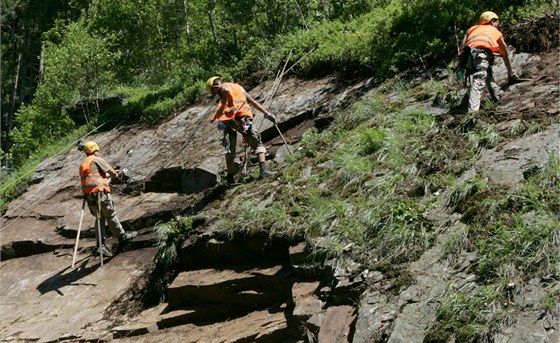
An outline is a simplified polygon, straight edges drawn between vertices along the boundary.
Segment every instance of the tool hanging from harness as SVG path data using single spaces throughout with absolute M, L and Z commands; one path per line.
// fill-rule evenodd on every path
M 241 120 L 241 125 L 243 129 L 242 134 L 244 144 L 246 141 L 246 137 L 247 135 L 251 135 L 252 131 L 252 125 L 253 127 L 252 121 L 250 118 L 245 116 L 245 117 L 238 118 Z
M 492 66 L 494 59 L 494 53 L 501 53 L 499 47 L 498 40 L 502 37 L 502 33 L 496 28 L 490 25 L 476 25 L 469 28 L 466 34 L 466 39 L 463 49 L 459 55 L 458 60 L 455 66 L 454 71 L 459 81 L 467 80 L 469 76 L 473 74 L 477 71 L 474 61 L 478 54 L 486 53 L 486 58 Z
M 477 71 L 477 68 L 474 61 L 478 54 L 486 53 L 486 57 L 491 66 L 493 65 L 494 59 L 494 55 L 492 51 L 488 49 L 484 48 L 472 48 L 466 45 L 465 47 L 459 56 L 457 61 L 455 65 L 454 72 L 457 77 L 458 81 L 465 81 L 473 74 Z

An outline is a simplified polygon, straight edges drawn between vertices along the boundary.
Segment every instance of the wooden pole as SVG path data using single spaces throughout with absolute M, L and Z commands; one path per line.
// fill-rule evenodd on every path
M 82 205 L 81 212 L 78 229 L 77 233 L 75 246 L 73 256 L 72 264 L 72 268 L 74 268 L 77 254 L 77 250 L 78 248 L 80 235 L 82 223 L 83 221 L 83 217 L 85 209 L 86 201 L 85 194 L 84 197 Z

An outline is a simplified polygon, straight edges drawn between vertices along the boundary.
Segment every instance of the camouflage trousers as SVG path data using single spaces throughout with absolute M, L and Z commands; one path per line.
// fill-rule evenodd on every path
M 110 193 L 102 192 L 97 193 L 86 194 L 86 200 L 91 214 L 97 218 L 98 208 L 100 208 L 99 221 L 96 220 L 95 227 L 96 242 L 98 243 L 99 241 L 98 233 L 101 232 L 101 240 L 103 243 L 106 231 L 106 222 L 113 236 L 118 238 L 125 232 L 118 218 L 117 217 L 113 201 Z M 100 197 L 99 203 L 98 202 L 98 197 Z
M 224 148 L 226 163 L 228 168 L 228 172 L 232 173 L 233 171 L 234 160 L 236 155 L 237 139 L 237 132 L 241 133 L 249 146 L 254 149 L 256 154 L 266 153 L 266 149 L 261 139 L 260 133 L 253 126 L 252 120 L 249 118 L 238 118 L 231 120 L 223 121 L 224 126 L 224 134 L 222 142 Z
M 471 86 L 469 90 L 469 96 L 468 111 L 469 113 L 478 111 L 480 109 L 482 93 L 483 93 L 485 86 L 487 86 L 493 101 L 497 102 L 501 99 L 502 91 L 494 79 L 492 68 L 493 60 L 493 56 L 491 52 L 487 51 L 477 52 L 473 62 L 477 71 L 472 75 Z

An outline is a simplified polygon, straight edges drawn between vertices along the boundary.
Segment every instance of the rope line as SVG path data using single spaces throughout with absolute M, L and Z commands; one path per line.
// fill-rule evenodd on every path
M 106 124 L 104 123 L 99 126 L 93 129 L 79 138 L 79 139 L 72 141 L 72 143 L 64 147 L 54 154 L 53 157 L 58 155 L 73 145 L 74 145 L 81 140 L 81 138 L 85 137 L 89 135 L 97 130 L 104 125 Z M 3 192 L 11 186 L 20 181 L 26 176 L 30 173 L 35 172 L 35 168 L 32 168 L 32 169 L 26 172 L 19 177 L 7 184 L 2 186 L 4 187 L 0 189 L 0 192 Z
M 36 200 L 32 202 L 28 201 L 24 201 L 17 206 L 10 210 L 15 211 L 23 206 L 29 204 L 32 205 L 23 211 L 14 219 L 6 226 L 0 229 L 0 233 L 1 232 L 9 228 L 17 222 L 36 205 L 47 197 L 51 195 L 49 192 L 43 192 L 47 187 L 51 185 L 58 176 L 66 177 L 71 171 L 71 169 L 67 168 L 71 163 L 75 163 L 79 159 L 80 155 L 77 155 L 78 159 L 73 159 L 64 164 L 62 168 L 58 171 L 42 186 L 35 190 L 31 197 L 35 197 L 39 192 L 45 193 Z M 72 143 L 67 145 L 51 157 L 57 156 L 67 149 L 74 145 L 100 128 L 106 124 L 106 122 L 102 123 L 102 124 L 76 139 L 72 141 Z M 116 127 L 109 131 L 109 133 L 115 131 L 124 121 L 123 121 L 116 126 Z M 4 214 L 1 218 L 7 218 L 7 214 Z M 34 173 L 35 169 L 32 170 Z

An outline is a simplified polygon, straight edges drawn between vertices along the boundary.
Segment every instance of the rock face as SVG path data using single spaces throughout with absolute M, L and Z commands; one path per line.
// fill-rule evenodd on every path
M 431 220 L 438 224 L 440 235 L 435 245 L 406 267 L 409 281 L 395 295 L 393 281 L 383 271 L 370 271 L 349 261 L 326 270 L 304 263 L 309 253 L 303 241 L 273 240 L 249 232 L 242 236 L 224 237 L 210 230 L 221 212 L 235 209 L 238 200 L 220 184 L 224 166 L 220 133 L 204 117 L 208 107 L 204 104 L 191 107 L 157 126 L 148 128 L 137 126 L 121 127 L 86 138 L 100 143 L 102 155 L 109 161 L 129 170 L 126 178 L 112 185 L 117 211 L 125 230 L 139 230 L 140 236 L 118 252 L 116 238 L 108 238 L 108 244 L 117 254 L 100 266 L 99 256 L 92 254 L 94 245 L 93 219 L 86 208 L 75 269 L 70 268 L 82 204 L 76 169 L 83 157 L 77 150 L 46 159 L 36 171 L 34 181 L 23 195 L 10 204 L 0 220 L 0 341 L 13 342 L 97 341 L 148 342 L 424 342 L 436 318 L 438 299 L 452 289 L 469 289 L 477 280 L 467 269 L 476 257 L 465 254 L 458 263 L 452 264 L 445 260 L 443 251 L 449 234 L 463 228 L 458 216 L 441 207 L 434 209 Z M 538 59 L 527 54 L 514 58 L 514 65 L 520 74 L 534 80 L 508 88 L 494 118 L 497 130 L 514 130 L 531 118 L 543 126 L 535 133 L 481 152 L 476 169 L 495 182 L 514 186 L 559 150 L 557 120 L 547 119 L 558 115 L 558 83 L 543 63 L 557 60 L 557 55 L 551 54 Z M 284 81 L 270 108 L 277 116 L 288 146 L 278 136 L 276 129 L 258 115 L 255 125 L 262 131 L 273 167 L 280 169 L 289 149 L 296 148 L 303 132 L 313 127 L 325 127 L 337 111 L 374 87 L 371 80 L 341 83 L 333 78 L 310 81 L 290 79 Z M 151 281 L 156 251 L 154 225 L 184 214 L 201 216 L 195 227 L 201 231 L 189 238 L 178 251 L 180 264 L 168 271 L 172 282 L 161 289 L 166 302 L 147 308 L 139 307 L 141 290 L 161 286 Z M 495 342 L 556 342 L 559 329 L 557 317 L 529 310 L 514 320 L 516 324 L 494 336 Z M 422 104 L 428 112 L 453 124 L 453 117 L 430 99 Z M 535 279 L 524 300 L 529 307 L 546 297 Z M 271 86 L 265 84 L 249 92 L 257 98 L 265 98 Z M 498 64 L 497 79 L 503 81 L 505 69 Z M 224 205 L 226 193 L 233 198 Z M 258 206 L 266 207 L 266 199 Z
M 499 147 L 483 152 L 476 166 L 482 173 L 488 177 L 495 183 L 503 184 L 509 186 L 514 186 L 524 180 L 526 175 L 530 174 L 543 165 L 549 160 L 551 156 L 558 153 L 558 146 L 560 143 L 560 132 L 558 127 L 553 127 L 533 135 L 512 141 Z
M 135 319 L 121 318 L 106 320 L 108 311 L 129 294 L 130 290 L 145 283 L 153 264 L 155 239 L 153 228 L 156 223 L 169 220 L 180 214 L 192 214 L 200 212 L 224 195 L 220 182 L 220 172 L 225 168 L 220 134 L 203 115 L 208 107 L 203 105 L 191 107 L 160 125 L 148 128 L 138 126 L 122 127 L 84 138 L 95 141 L 101 146 L 101 155 L 111 163 L 128 169 L 125 180 L 113 180 L 112 189 L 118 215 L 125 230 L 139 230 L 139 236 L 120 253 L 100 266 L 99 256 L 92 254 L 95 245 L 93 227 L 94 219 L 86 208 L 80 238 L 76 268 L 70 268 L 82 205 L 77 169 L 84 155 L 75 150 L 46 159 L 37 169 L 34 180 L 25 193 L 10 204 L 0 220 L 1 269 L 0 288 L 0 341 L 36 341 L 41 342 L 108 339 L 130 334 L 149 333 L 161 328 L 194 322 L 214 322 L 209 329 L 200 331 L 203 337 L 213 330 L 217 341 L 237 341 L 234 337 L 247 341 L 276 342 L 279 336 L 288 337 L 292 303 L 291 289 L 295 279 L 284 275 L 289 262 L 289 246 L 285 243 L 272 250 L 263 248 L 262 242 L 253 242 L 253 246 L 236 245 L 248 240 L 233 240 L 229 244 L 213 239 L 201 239 L 200 244 L 185 248 L 183 263 L 186 270 L 171 287 L 169 309 L 157 313 L 157 319 L 144 324 Z M 287 144 L 296 144 L 304 131 L 315 124 L 316 117 L 330 113 L 371 87 L 368 80 L 357 82 L 350 92 L 340 87 L 335 79 L 327 78 L 306 84 L 296 79 L 285 80 L 270 108 L 279 117 Z M 253 263 L 265 254 L 271 265 L 265 268 L 255 266 L 229 272 L 231 278 L 228 284 L 227 272 L 208 270 L 206 291 L 221 299 L 216 303 L 204 298 L 193 284 L 204 268 L 222 268 L 224 259 L 234 263 Z M 285 146 L 269 122 L 256 120 L 268 142 L 269 158 L 276 156 L 278 148 Z M 251 91 L 254 97 L 265 96 L 271 87 L 265 84 Z M 217 320 L 231 319 L 234 314 L 242 324 L 234 325 L 230 322 L 217 328 Z M 116 239 L 110 238 L 106 243 L 117 253 Z M 194 310 L 192 306 L 211 305 L 214 310 Z M 214 285 L 210 280 L 224 277 L 223 283 Z M 284 106 L 286 97 L 293 99 L 288 107 Z M 191 280 L 179 287 L 180 280 Z M 201 250 L 207 258 L 201 259 Z

